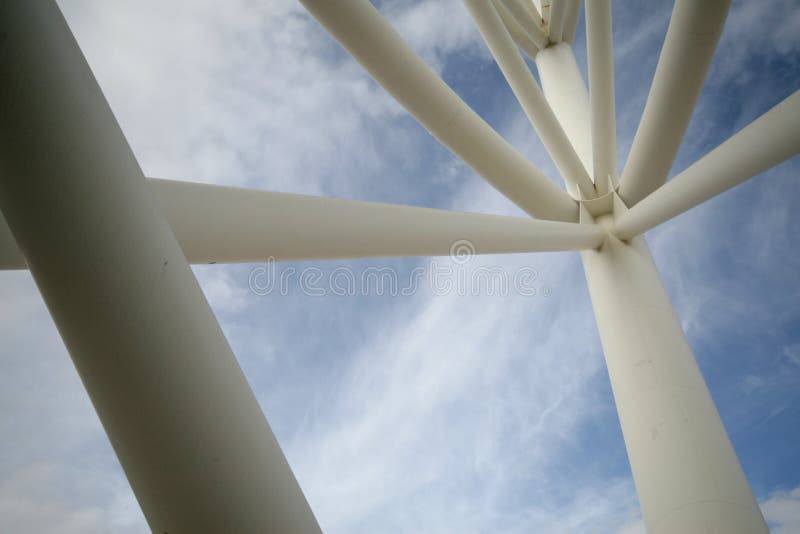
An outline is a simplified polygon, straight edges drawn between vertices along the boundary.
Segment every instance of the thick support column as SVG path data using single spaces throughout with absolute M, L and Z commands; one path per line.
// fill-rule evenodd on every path
M 583 262 L 627 451 L 648 534 L 717 533 L 735 534 L 768 533 L 767 528 L 681 327 L 672 309 L 644 239 L 636 236 L 629 244 L 610 235 L 600 249 L 582 252 Z M 555 72 L 573 72 L 574 59 L 564 54 L 564 65 L 559 65 L 557 55 L 539 64 L 542 54 L 562 44 L 541 52 L 537 58 L 543 81 L 546 76 L 545 95 L 560 100 L 566 95 L 585 93 L 585 87 L 574 87 L 569 84 L 583 83 L 579 76 L 554 76 Z M 591 131 L 589 109 L 582 115 L 564 105 L 550 104 L 565 126 L 566 133 Z M 608 213 L 597 220 L 606 227 L 612 227 L 614 214 Z M 581 222 L 592 222 L 587 210 L 582 206 Z M 614 211 L 618 214 L 626 210 L 617 197 Z
M 116 120 L 54 1 L 9 0 L 0 4 L 0 116 L 0 207 L 35 279 L 152 530 L 158 533 L 211 532 L 320 532 L 315 519 L 210 308 L 151 192 Z
M 648 534 L 698 532 L 748 534 L 768 531 L 716 408 L 660 280 L 644 239 L 638 236 L 628 244 L 610 236 L 600 249 L 581 253 L 627 451 Z M 610 224 L 612 215 L 607 215 L 601 222 Z

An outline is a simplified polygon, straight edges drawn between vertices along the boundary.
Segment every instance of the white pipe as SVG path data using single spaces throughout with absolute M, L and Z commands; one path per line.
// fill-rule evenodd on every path
M 310 13 L 343 45 L 364 68 L 437 138 L 502 193 L 528 213 L 541 218 L 568 221 L 577 221 L 577 206 L 575 201 L 522 156 L 457 96 L 441 79 L 404 41 L 368 0 L 344 0 L 337 2 L 326 0 L 300 0 Z
M 562 37 L 567 0 L 552 0 L 550 11 L 549 40 L 551 43 L 556 44 L 562 41 Z
M 533 60 L 536 56 L 540 48 L 530 37 L 519 24 L 503 4 L 503 3 L 497 0 L 493 0 L 493 4 L 502 20 L 504 25 L 508 31 L 517 46 L 521 49 Z
M 616 221 L 614 233 L 621 239 L 626 239 L 642 233 L 671 218 L 749 179 L 799 153 L 800 149 L 800 90 L 794 93 L 740 131 L 674 178 L 646 197 Z
M 673 311 L 643 237 L 636 237 L 629 245 L 611 235 L 598 250 L 584 250 L 581 254 L 622 430 L 647 532 L 653 534 L 712 532 L 731 534 L 768 533 L 767 528 L 680 325 Z M 551 78 L 551 90 L 544 92 L 547 97 L 561 98 L 565 94 L 581 94 L 583 83 L 579 76 L 554 76 L 558 72 L 573 72 L 574 60 L 568 55 L 546 57 L 548 49 L 540 53 L 549 61 L 563 61 L 561 68 L 547 63 L 546 75 Z M 552 105 L 562 122 L 575 123 L 576 127 L 566 132 L 587 131 L 591 127 L 588 108 L 581 114 L 566 106 Z M 614 213 L 600 216 L 597 223 L 611 228 L 615 216 L 623 217 L 624 205 L 615 197 Z M 593 220 L 585 206 L 581 206 L 581 222 L 593 225 Z
M 527 217 L 512 217 L 283 193 L 148 178 L 148 183 L 188 262 L 192 264 L 261 262 L 271 258 L 276 261 L 413 256 L 442 256 L 450 254 L 455 242 L 467 241 L 475 254 L 534 252 L 561 250 L 580 250 L 599 246 L 605 234 L 604 230 L 574 223 L 534 220 Z M 0 270 L 27 268 L 25 260 L 0 216 Z
M 716 408 L 662 284 L 644 239 L 638 235 L 629 245 L 611 236 L 598 251 L 590 250 L 581 254 L 625 443 L 646 529 L 649 534 L 666 534 L 708 532 L 731 534 L 768 534 L 768 530 Z M 600 224 L 610 224 L 608 215 L 600 219 Z
M 611 9 L 611 0 L 591 0 L 586 3 L 586 20 L 587 46 L 593 153 L 594 182 L 599 194 L 608 193 L 610 183 L 617 184 L 617 157 L 615 111 L 615 99 Z
M 492 3 L 481 0 L 465 0 L 465 4 L 478 27 L 492 54 L 533 126 L 559 170 L 569 188 L 576 197 L 579 189 L 581 198 L 593 198 L 597 195 L 588 174 L 542 93 L 530 70 L 516 47 Z
M 79 374 L 153 533 L 210 532 L 321 532 L 207 301 L 153 197 L 117 122 L 54 1 L 4 1 L 0 18 L 0 102 L 4 103 L 0 125 L 0 206 Z
M 522 0 L 498 0 L 519 25 L 529 36 L 539 49 L 545 49 L 549 44 L 549 39 L 542 25 L 526 6 L 522 4 Z
M 698 97 L 727 15 L 730 0 L 676 0 L 668 29 L 642 117 L 631 147 L 620 181 L 619 193 L 628 206 L 634 205 L 665 182 L 691 118 Z
M 577 28 L 580 11 L 581 0 L 567 0 L 567 5 L 566 9 L 563 33 L 563 41 L 573 44 Z
M 546 98 L 588 174 L 592 177 L 593 171 L 591 129 L 584 121 L 584 117 L 590 117 L 589 95 L 579 70 L 570 45 L 566 43 L 561 43 L 544 49 L 535 57 L 543 92 Z

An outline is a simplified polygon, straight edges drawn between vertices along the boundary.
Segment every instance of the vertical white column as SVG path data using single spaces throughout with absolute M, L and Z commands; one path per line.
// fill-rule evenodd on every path
M 579 70 L 569 43 L 559 43 L 540 51 L 535 59 L 545 97 L 556 115 L 589 175 L 594 177 L 591 130 L 587 127 L 586 118 L 590 116 L 589 94 Z
M 627 451 L 647 531 L 651 534 L 678 534 L 692 532 L 736 534 L 767 533 L 767 528 L 681 327 L 673 311 L 643 237 L 636 237 L 627 243 L 610 235 L 600 249 L 582 252 L 583 262 Z M 568 72 L 577 68 L 570 55 L 561 63 L 556 55 L 541 63 L 537 60 L 541 78 L 549 80 L 546 97 L 585 93 L 585 88 L 570 85 L 582 81 L 578 72 Z M 590 131 L 590 113 L 579 115 L 574 108 L 553 104 L 553 109 L 561 120 L 572 125 L 566 132 Z M 598 218 L 599 223 L 610 228 L 616 215 L 610 213 Z M 625 206 L 615 197 L 614 213 L 624 212 Z M 581 221 L 592 222 L 588 211 L 582 206 Z
M 153 532 L 173 534 L 187 532 L 320 532 L 315 519 L 206 300 L 151 192 L 116 120 L 54 1 L 8 0 L 0 8 L 0 103 L 0 207 L 47 305 Z

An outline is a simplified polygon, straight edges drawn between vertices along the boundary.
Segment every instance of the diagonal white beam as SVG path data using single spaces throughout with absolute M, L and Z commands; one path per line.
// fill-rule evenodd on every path
M 620 183 L 619 193 L 628 206 L 632 206 L 664 183 L 668 174 L 687 128 L 726 18 L 730 0 L 676 0 L 670 22 L 643 114 L 632 144 Z
M 535 58 L 540 48 L 514 18 L 504 5 L 499 0 L 493 0 L 492 4 L 494 5 L 506 28 L 517 46 L 525 52 L 531 59 Z
M 552 0 L 550 10 L 549 41 L 552 43 L 558 43 L 562 41 L 562 37 L 565 13 L 566 15 L 567 0 Z
M 307 9 L 394 98 L 412 114 L 438 139 L 503 194 L 532 216 L 565 221 L 577 221 L 577 203 L 521 155 L 469 107 L 458 96 L 404 41 L 368 0 L 344 0 L 338 3 L 327 0 L 300 0 Z
M 549 43 L 548 37 L 541 23 L 522 2 L 524 0 L 497 0 L 497 3 L 501 4 L 510 15 L 529 36 L 535 42 L 539 49 L 543 49 L 547 47 Z
M 620 239 L 629 239 L 733 187 L 799 153 L 800 145 L 800 91 L 797 91 L 784 100 L 657 190 L 642 200 L 627 212 L 620 215 L 616 222 L 614 232 Z
M 512 217 L 264 191 L 149 178 L 148 183 L 187 260 L 192 264 L 264 262 L 269 258 L 279 261 L 299 260 L 449 255 L 455 243 L 467 241 L 475 254 L 513 253 L 590 249 L 600 245 L 606 233 L 599 227 L 564 222 L 535 220 L 525 217 Z M 24 259 L 0 214 L 0 270 L 28 268 Z
M 493 4 L 484 0 L 465 0 L 465 4 L 496 61 L 533 126 L 559 170 L 569 188 L 577 196 L 577 188 L 582 198 L 593 198 L 597 195 L 587 172 L 542 93 L 531 72 L 512 40 Z
M 614 73 L 612 35 L 611 0 L 591 0 L 586 3 L 586 22 L 590 104 L 591 110 L 592 146 L 594 182 L 599 194 L 608 193 L 609 180 L 616 184 L 617 174 Z
M 580 12 L 581 0 L 566 0 L 567 4 L 564 23 L 563 34 L 563 41 L 571 43 L 574 41 L 576 31 Z

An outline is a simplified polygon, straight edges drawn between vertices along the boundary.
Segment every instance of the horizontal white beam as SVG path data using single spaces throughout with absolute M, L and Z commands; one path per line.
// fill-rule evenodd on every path
M 539 49 L 543 49 L 547 47 L 549 43 L 548 37 L 542 25 L 526 6 L 521 3 L 525 0 L 498 0 L 511 16 L 536 44 Z
M 578 197 L 576 189 L 580 190 L 581 198 L 587 199 L 596 197 L 594 187 L 588 174 L 541 91 L 530 70 L 512 40 L 493 4 L 484 0 L 465 0 L 465 4 L 496 61 L 533 126 L 559 170 L 569 188 Z
M 497 0 L 492 1 L 506 28 L 517 46 L 521 49 L 533 60 L 540 49 L 540 48 L 523 29 L 503 4 L 503 3 Z
M 614 234 L 623 239 L 629 239 L 715 196 L 776 165 L 800 152 L 800 91 L 797 91 L 777 105 L 626 212 L 620 215 L 615 225 Z
M 158 179 L 147 180 L 188 261 L 193 264 L 265 262 L 270 257 L 276 261 L 415 256 L 447 256 L 456 242 L 468 241 L 475 254 L 511 253 L 590 249 L 600 245 L 606 233 L 598 227 L 552 221 L 535 220 L 525 217 L 512 217 L 263 191 Z M 26 264 L 4 221 L 0 217 L 0 269 L 26 269 Z
M 726 18 L 730 0 L 676 0 L 670 22 L 642 117 L 633 141 L 620 183 L 619 193 L 628 206 L 632 206 L 665 182 L 687 128 Z
M 608 193 L 609 181 L 617 182 L 617 170 L 614 75 L 611 9 L 611 0 L 591 0 L 586 3 L 587 56 L 588 62 L 590 106 L 591 110 L 592 144 L 594 182 L 599 194 Z
M 546 176 L 529 162 L 473 111 L 404 41 L 368 0 L 344 0 L 338 3 L 327 0 L 300 0 L 307 9 L 374 78 L 432 134 L 502 193 L 530 215 L 547 219 L 570 221 L 577 221 L 577 203 Z
M 576 31 L 580 12 L 581 0 L 567 0 L 567 4 L 564 23 L 563 34 L 563 41 L 571 43 L 574 41 Z
M 550 43 L 558 43 L 562 41 L 562 36 L 564 19 L 566 12 L 566 0 L 552 0 L 550 10 L 549 39 Z

